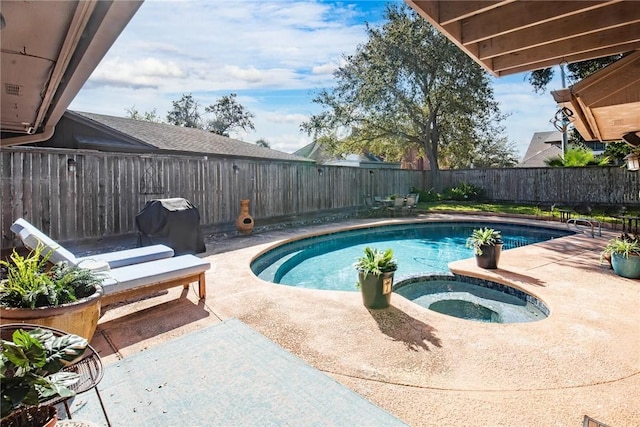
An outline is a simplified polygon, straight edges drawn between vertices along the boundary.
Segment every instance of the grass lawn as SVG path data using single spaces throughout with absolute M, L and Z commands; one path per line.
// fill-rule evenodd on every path
M 549 213 L 548 206 L 546 212 L 534 205 L 526 205 L 511 203 L 496 203 L 473 201 L 437 201 L 433 202 L 420 202 L 417 209 L 433 212 L 445 211 L 452 212 L 476 212 L 499 213 L 539 216 L 550 216 L 554 218 L 560 218 L 560 213 L 555 209 Z M 591 216 L 603 222 L 615 222 L 620 220 L 605 214 L 603 208 L 594 208 Z M 626 212 L 629 215 L 640 216 L 640 211 L 634 210 Z

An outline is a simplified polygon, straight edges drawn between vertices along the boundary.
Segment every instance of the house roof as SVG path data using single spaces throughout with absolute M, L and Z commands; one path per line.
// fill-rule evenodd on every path
M 110 136 L 103 138 L 88 137 L 80 135 L 73 136 L 86 145 L 94 144 L 98 145 L 107 143 L 118 146 L 136 146 L 143 148 L 182 153 L 194 153 L 267 159 L 286 161 L 312 162 L 305 158 L 219 135 L 201 129 L 182 127 L 164 123 L 159 123 L 85 112 L 69 111 L 64 115 L 71 119 L 102 130 Z
M 525 154 L 522 160 L 516 167 L 548 167 L 544 160 L 559 156 L 562 151 L 561 143 L 562 141 L 562 133 L 555 131 L 549 131 L 545 132 L 535 132 Z
M 370 153 L 356 154 L 350 154 L 344 157 L 328 154 L 323 148 L 321 144 L 317 142 L 313 142 L 301 148 L 293 153 L 296 155 L 315 160 L 319 164 L 339 166 L 358 166 L 364 164 L 370 165 L 373 164 L 396 165 L 396 163 L 385 162 L 378 157 Z

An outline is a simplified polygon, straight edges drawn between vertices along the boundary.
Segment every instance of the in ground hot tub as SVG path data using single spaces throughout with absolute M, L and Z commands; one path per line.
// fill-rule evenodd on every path
M 394 292 L 428 309 L 444 314 L 468 320 L 492 323 L 515 323 L 530 322 L 544 319 L 550 314 L 546 305 L 539 299 L 521 290 L 490 281 L 451 274 L 439 274 L 408 278 L 399 282 L 394 285 Z

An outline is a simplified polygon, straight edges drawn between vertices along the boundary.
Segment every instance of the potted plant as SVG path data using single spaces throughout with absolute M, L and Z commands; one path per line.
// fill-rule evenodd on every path
M 477 229 L 473 229 L 471 236 L 466 240 L 466 247 L 473 249 L 478 267 L 486 269 L 495 269 L 497 268 L 503 244 L 500 231 L 487 227 Z
M 363 256 L 359 257 L 354 265 L 358 272 L 359 276 L 359 285 L 365 307 L 375 309 L 387 308 L 389 306 L 393 284 L 393 279 L 394 273 L 397 269 L 397 262 L 393 257 L 392 249 L 388 249 L 384 251 L 375 248 L 365 247 Z
M 42 254 L 42 247 L 38 247 L 26 256 L 22 256 L 14 250 L 9 261 L 0 260 L 0 265 L 6 269 L 6 278 L 0 281 L 0 315 L 1 323 L 28 323 L 51 327 L 81 336 L 90 341 L 95 331 L 100 313 L 100 298 L 102 294 L 102 274 L 64 263 L 57 263 L 47 270 L 49 254 Z
M 88 344 L 86 339 L 73 334 L 57 335 L 50 330 L 37 328 L 27 331 L 15 328 L 9 340 L 2 339 L 2 351 L 0 355 L 1 399 L 1 425 L 6 426 L 54 426 L 57 420 L 57 412 L 54 406 L 41 406 L 40 404 L 56 397 L 72 397 L 76 393 L 69 389 L 79 378 L 78 373 L 63 371 L 63 368 L 82 356 Z
M 640 238 L 637 236 L 632 236 L 624 233 L 623 235 L 610 240 L 601 253 L 601 260 L 606 259 L 610 260 L 612 268 L 616 274 L 622 277 L 634 279 L 640 278 Z

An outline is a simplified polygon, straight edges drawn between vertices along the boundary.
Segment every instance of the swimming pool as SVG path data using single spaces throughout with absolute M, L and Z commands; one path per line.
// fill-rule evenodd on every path
M 503 223 L 457 222 L 422 222 L 376 226 L 335 232 L 301 239 L 286 243 L 270 250 L 253 260 L 251 267 L 254 274 L 266 281 L 298 287 L 329 290 L 356 291 L 357 274 L 352 265 L 367 246 L 383 249 L 392 248 L 399 265 L 396 277 L 413 276 L 429 273 L 448 273 L 448 263 L 473 256 L 472 250 L 465 247 L 466 240 L 474 228 L 488 226 L 501 231 L 504 243 L 503 250 L 540 242 L 573 234 L 569 231 Z

